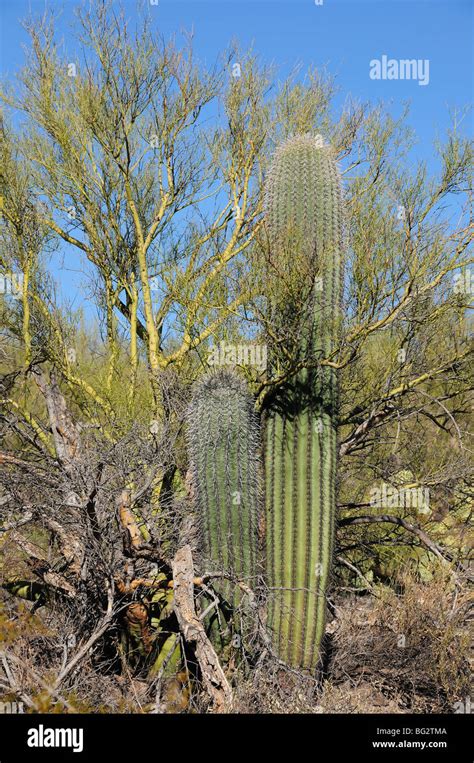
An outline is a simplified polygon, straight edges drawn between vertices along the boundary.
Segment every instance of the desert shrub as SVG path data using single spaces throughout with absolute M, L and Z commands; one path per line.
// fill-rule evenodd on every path
M 469 695 L 470 686 L 468 617 L 469 597 L 463 585 L 451 577 L 451 572 L 436 567 L 430 583 L 419 582 L 408 569 L 399 573 L 395 588 L 380 584 L 373 589 L 373 595 L 340 597 L 336 607 L 336 620 L 332 623 L 333 641 L 329 685 L 325 688 L 326 698 L 335 697 L 334 688 L 344 684 L 355 689 L 362 683 L 369 683 L 389 699 L 395 697 L 401 710 L 420 712 L 453 712 L 454 703 Z M 321 702 L 324 706 L 324 695 Z

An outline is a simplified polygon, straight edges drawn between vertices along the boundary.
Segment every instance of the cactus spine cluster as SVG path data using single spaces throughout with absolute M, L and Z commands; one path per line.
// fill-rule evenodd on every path
M 265 529 L 265 572 L 267 587 L 267 620 L 275 653 L 288 665 L 312 670 L 317 666 L 325 624 L 326 594 L 331 568 L 336 504 L 337 406 L 337 382 L 335 368 L 319 361 L 332 357 L 338 332 L 342 274 L 342 240 L 343 208 L 340 178 L 332 152 L 319 136 L 301 135 L 288 140 L 278 148 L 266 184 L 266 220 L 270 252 L 266 277 L 272 334 L 280 338 L 272 348 L 274 388 L 264 406 Z M 190 453 L 198 505 L 203 518 L 202 544 L 205 557 L 220 569 L 244 580 L 255 577 L 258 571 L 258 428 L 245 385 L 232 374 L 220 371 L 197 384 L 190 413 Z M 241 495 L 241 503 L 234 504 L 235 495 Z

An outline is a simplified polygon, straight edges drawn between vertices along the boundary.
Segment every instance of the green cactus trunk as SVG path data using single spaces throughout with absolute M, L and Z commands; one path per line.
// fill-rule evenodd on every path
M 314 136 L 299 136 L 289 140 L 278 149 L 267 182 L 267 222 L 271 252 L 269 279 L 272 324 L 301 370 L 283 383 L 265 405 L 266 568 L 269 592 L 268 623 L 276 652 L 289 665 L 309 669 L 316 667 L 325 626 L 326 594 L 331 571 L 336 501 L 337 409 L 337 380 L 335 370 L 318 362 L 332 354 L 337 339 L 342 273 L 342 194 L 338 170 L 330 149 Z M 289 367 L 288 358 L 280 355 L 276 344 L 272 352 L 274 373 L 282 373 Z
M 243 380 L 231 372 L 222 370 L 210 374 L 196 384 L 188 415 L 188 443 L 196 502 L 199 508 L 200 546 L 207 569 L 228 574 L 236 581 L 243 581 L 252 588 L 261 574 L 261 542 L 259 538 L 259 426 L 252 399 Z M 215 582 L 214 586 L 232 608 L 238 606 L 242 599 L 241 591 L 231 581 Z

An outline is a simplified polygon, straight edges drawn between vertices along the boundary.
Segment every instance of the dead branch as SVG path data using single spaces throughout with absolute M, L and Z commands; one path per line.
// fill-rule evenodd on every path
M 6 532 L 12 530 L 13 530 L 30 522 L 33 517 L 33 512 L 29 511 L 24 514 L 22 518 L 14 521 L 6 522 L 0 527 L 0 533 Z
M 424 531 L 400 517 L 385 514 L 383 515 L 349 517 L 339 520 L 339 527 L 361 524 L 372 523 L 389 523 L 400 526 L 409 532 L 417 536 L 424 546 L 430 550 L 439 560 L 446 564 L 454 561 L 452 554 L 435 543 Z M 459 564 L 463 571 L 469 573 L 466 568 Z M 474 579 L 474 576 L 469 575 L 469 579 Z
M 56 691 L 60 685 L 69 674 L 86 657 L 90 650 L 106 631 L 112 619 L 113 611 L 113 586 L 107 582 L 107 588 L 108 600 L 106 613 L 100 623 L 95 629 L 92 634 L 83 646 L 78 650 L 74 656 L 64 667 L 60 672 L 54 684 L 54 691 Z
M 58 458 L 64 469 L 68 473 L 76 467 L 81 450 L 81 442 L 78 429 L 75 424 L 67 406 L 66 401 L 60 390 L 54 374 L 51 372 L 49 384 L 39 369 L 34 369 L 33 376 L 45 399 Z
M 129 491 L 123 490 L 118 498 L 117 503 L 118 515 L 122 526 L 127 535 L 126 536 L 130 544 L 133 549 L 139 549 L 143 542 L 143 537 L 141 533 L 136 519 L 131 508 L 131 501 Z
M 46 563 L 49 567 L 46 554 L 41 547 L 24 537 L 14 529 L 12 529 L 9 534 L 9 540 L 15 543 L 30 557 L 34 559 Z
M 45 525 L 55 534 L 59 541 L 61 552 L 65 559 L 68 565 L 69 571 L 75 574 L 79 574 L 84 553 L 83 545 L 79 539 L 49 515 L 44 514 L 42 518 Z
M 38 546 L 25 538 L 15 530 L 10 531 L 9 539 L 16 543 L 29 557 L 35 559 L 38 563 L 35 568 L 45 582 L 53 587 L 61 590 L 71 598 L 76 597 L 76 589 L 68 582 L 64 576 L 50 569 L 50 565 L 47 559 L 45 552 Z
M 370 582 L 357 567 L 343 557 L 337 555 L 336 559 L 338 562 L 346 567 L 356 574 L 365 584 L 366 588 L 371 591 L 373 590 L 373 586 Z
M 8 660 L 15 662 L 20 668 L 25 666 L 21 660 L 11 653 L 0 652 L 0 658 L 11 689 L 26 705 L 34 711 L 38 711 L 38 707 L 33 699 L 22 691 L 11 670 Z M 77 709 L 61 695 L 57 692 L 55 688 L 44 681 L 40 675 L 28 664 L 29 678 L 33 677 L 37 684 L 47 691 L 50 696 L 54 696 L 71 712 L 76 713 Z
M 194 600 L 194 570 L 191 549 L 188 544 L 177 551 L 172 564 L 174 584 L 174 609 L 182 632 L 187 642 L 195 644 L 196 657 L 200 666 L 205 687 L 214 704 L 217 712 L 230 712 L 233 702 L 232 691 L 220 664 L 216 653 L 206 634 L 203 626 L 195 611 Z

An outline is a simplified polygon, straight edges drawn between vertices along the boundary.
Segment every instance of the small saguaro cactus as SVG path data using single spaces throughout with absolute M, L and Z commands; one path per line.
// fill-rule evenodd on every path
M 192 477 L 199 516 L 200 548 L 205 562 L 212 570 L 230 575 L 235 581 L 242 581 L 252 588 L 261 572 L 259 529 L 260 522 L 259 425 L 252 398 L 243 379 L 229 370 L 218 370 L 207 375 L 195 385 L 192 400 L 188 410 L 188 445 Z M 237 606 L 241 599 L 238 586 L 226 579 L 212 583 L 230 606 Z
M 319 136 L 302 135 L 290 138 L 277 149 L 266 185 L 266 220 L 269 242 L 270 321 L 285 341 L 285 329 L 289 338 L 286 357 L 273 349 L 274 373 L 285 379 L 268 399 L 265 409 L 266 573 L 269 591 L 268 604 L 268 622 L 276 652 L 287 664 L 308 669 L 316 667 L 325 626 L 326 594 L 331 568 L 336 503 L 337 407 L 337 382 L 335 368 L 320 362 L 331 357 L 337 338 L 341 292 L 343 247 L 342 238 L 343 210 L 340 176 L 332 151 Z M 282 288 L 273 279 L 276 271 Z

